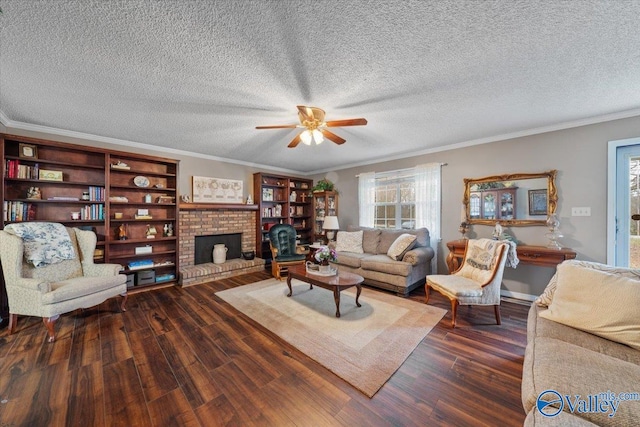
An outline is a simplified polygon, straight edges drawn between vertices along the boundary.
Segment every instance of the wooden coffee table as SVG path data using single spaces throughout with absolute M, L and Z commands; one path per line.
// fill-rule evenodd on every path
M 289 291 L 288 297 L 291 297 L 292 293 L 291 280 L 294 278 L 310 284 L 310 289 L 313 289 L 313 285 L 329 290 L 333 291 L 336 308 L 336 317 L 340 318 L 339 304 L 340 306 L 340 292 L 345 289 L 355 286 L 357 287 L 356 302 L 357 307 L 361 307 L 359 301 L 359 297 L 362 289 L 361 285 L 364 279 L 363 277 L 353 273 L 345 272 L 339 272 L 335 275 L 331 276 L 325 276 L 308 273 L 304 264 L 290 267 L 288 271 L 287 284 Z

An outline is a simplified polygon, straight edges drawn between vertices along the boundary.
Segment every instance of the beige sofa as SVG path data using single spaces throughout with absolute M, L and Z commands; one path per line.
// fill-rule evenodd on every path
M 616 426 L 638 425 L 640 418 L 640 399 L 640 386 L 640 351 L 634 347 L 610 340 L 582 330 L 545 318 L 543 313 L 551 309 L 538 304 L 554 304 L 553 288 L 560 272 L 560 267 L 541 299 L 530 308 L 527 327 L 527 343 L 523 368 L 522 391 L 522 403 L 527 415 L 524 426 L 591 426 L 595 425 Z M 582 282 L 577 285 L 586 292 L 590 292 L 616 276 L 624 276 L 632 287 L 635 280 L 640 287 L 640 270 L 616 268 L 596 263 L 575 260 L 564 262 L 585 269 L 597 270 L 604 273 L 605 280 L 594 283 Z M 627 400 L 619 400 L 615 409 L 606 401 L 616 401 L 608 398 L 619 393 L 636 393 L 638 396 L 627 396 Z M 595 309 L 584 318 L 597 319 L 600 315 L 596 302 Z M 613 323 L 613 330 L 627 329 L 624 322 Z M 562 402 L 562 411 L 559 402 L 544 408 L 545 403 L 553 400 Z M 616 301 L 615 289 L 606 293 Z M 618 304 L 633 303 L 627 298 L 622 298 Z M 612 311 L 621 311 L 621 306 L 608 306 Z M 636 317 L 636 324 L 640 324 L 640 317 Z M 602 296 L 594 295 L 599 301 Z
M 427 275 L 431 273 L 430 268 L 431 260 L 434 255 L 433 249 L 429 246 L 429 231 L 425 228 L 414 230 L 402 230 L 372 229 L 351 226 L 346 230 L 350 232 L 363 230 L 362 246 L 364 253 L 345 252 L 339 251 L 335 263 L 341 271 L 353 272 L 362 276 L 366 285 L 377 287 L 395 292 L 400 296 L 406 297 L 414 289 L 424 284 Z M 416 234 L 416 245 L 410 250 L 406 252 L 400 261 L 391 258 L 386 254 L 394 241 L 403 233 Z

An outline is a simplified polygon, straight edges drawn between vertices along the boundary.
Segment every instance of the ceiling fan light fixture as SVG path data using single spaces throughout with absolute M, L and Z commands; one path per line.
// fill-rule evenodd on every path
M 316 145 L 320 144 L 324 141 L 324 137 L 321 132 L 317 129 L 314 129 L 312 132 L 313 138 L 315 141 Z
M 312 138 L 313 140 L 312 134 L 309 130 L 305 130 L 300 134 L 300 138 L 304 144 L 309 145 L 311 145 Z
M 321 144 L 326 139 L 327 139 L 338 145 L 345 143 L 345 139 L 326 129 L 328 127 L 358 126 L 367 124 L 367 120 L 363 118 L 346 119 L 338 120 L 325 121 L 325 111 L 319 108 L 297 105 L 300 124 L 257 126 L 256 129 L 280 129 L 301 128 L 305 129 L 297 134 L 288 145 L 289 148 L 295 148 L 301 142 L 310 146 L 313 142 L 317 145 Z

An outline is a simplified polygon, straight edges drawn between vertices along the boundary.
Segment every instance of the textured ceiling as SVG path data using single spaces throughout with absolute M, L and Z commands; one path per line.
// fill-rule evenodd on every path
M 174 149 L 240 162 L 310 173 L 472 142 L 556 127 L 608 115 L 640 115 L 640 33 L 636 17 L 640 16 L 640 1 L 516 1 L 413 1 L 291 0 L 287 1 L 99 0 L 0 0 L 0 119 L 12 128 L 46 127 Z M 297 123 L 296 104 L 324 107 L 328 120 L 365 117 L 369 125 L 332 129 L 348 141 L 340 147 L 328 141 L 319 146 L 286 147 L 297 130 L 255 130 L 256 125 Z

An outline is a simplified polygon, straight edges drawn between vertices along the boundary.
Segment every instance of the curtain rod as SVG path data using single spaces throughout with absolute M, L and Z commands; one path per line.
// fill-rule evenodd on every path
M 412 168 L 408 168 L 390 171 L 384 172 L 379 172 L 378 174 L 394 173 L 410 171 L 415 169 L 415 167 L 410 167 Z M 445 162 L 446 163 L 439 163 L 441 167 L 442 166 L 446 166 L 449 164 Z M 356 174 L 355 177 L 359 177 L 360 175 L 361 174 Z

